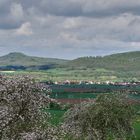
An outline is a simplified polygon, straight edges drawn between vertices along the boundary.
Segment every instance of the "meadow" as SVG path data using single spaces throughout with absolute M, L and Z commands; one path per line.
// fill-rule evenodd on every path
M 103 82 L 107 81 L 118 82 L 122 82 L 126 81 L 129 82 L 134 81 L 138 81 L 140 80 L 139 78 L 140 72 L 138 71 L 128 71 L 130 72 L 124 71 L 116 71 L 104 69 L 103 68 L 93 69 L 89 68 L 77 69 L 74 70 L 70 68 L 52 68 L 54 69 L 44 70 L 24 70 L 10 71 L 1 71 L 0 73 L 5 73 L 9 75 L 29 75 L 33 77 L 38 81 L 63 81 L 68 80 L 83 81 L 81 80 L 88 81 Z

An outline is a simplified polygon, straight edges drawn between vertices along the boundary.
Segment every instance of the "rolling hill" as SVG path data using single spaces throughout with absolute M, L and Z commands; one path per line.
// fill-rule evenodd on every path
M 72 67 L 74 69 L 79 69 L 80 67 L 80 69 L 84 68 L 97 69 L 103 68 L 108 70 L 123 71 L 140 71 L 140 51 L 135 51 L 137 52 L 130 52 L 115 54 L 110 55 L 102 57 L 83 57 L 67 62 L 67 67 Z
M 58 67 L 63 64 L 67 62 L 67 60 L 51 58 L 45 58 L 30 56 L 24 55 L 26 54 L 21 53 L 13 52 L 15 53 L 10 53 L 4 56 L 0 57 L 0 69 L 8 70 L 13 69 L 11 70 L 22 69 L 47 69 L 51 68 Z
M 99 69 L 103 69 L 117 71 L 140 71 L 140 51 L 135 51 L 137 52 L 131 52 L 121 53 L 109 55 L 103 57 L 99 56 L 95 57 L 83 57 L 72 60 L 68 60 L 52 58 L 45 58 L 30 56 L 28 56 L 22 53 L 16 53 L 16 52 L 0 57 L 0 69 L 3 70 L 16 70 L 20 69 L 24 70 L 28 69 L 35 70 L 47 70 L 53 68 L 67 68 L 73 70 L 83 70 L 88 68 L 89 69 L 94 70 Z

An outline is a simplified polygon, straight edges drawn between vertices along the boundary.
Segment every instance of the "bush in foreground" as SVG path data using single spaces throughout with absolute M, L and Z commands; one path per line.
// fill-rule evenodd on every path
M 126 97 L 121 98 L 123 97 L 122 96 L 117 94 L 108 94 L 104 95 L 101 95 L 97 98 L 95 102 L 83 103 L 79 105 L 77 105 L 66 113 L 64 117 L 64 121 L 63 128 L 74 138 L 86 140 L 106 140 L 110 138 L 111 139 L 122 139 L 120 140 L 126 139 L 130 139 L 128 138 L 135 134 L 132 127 L 132 123 L 134 118 L 134 111 L 128 103 L 127 104 L 124 98 Z
M 49 116 L 49 115 L 40 110 L 42 109 L 40 108 L 46 107 L 51 101 L 51 99 L 42 92 L 46 91 L 44 92 L 49 91 L 49 87 L 45 85 L 37 83 L 34 80 L 27 76 L 24 77 L 20 76 L 12 78 L 8 78 L 5 76 L 0 76 L 0 140 L 4 140 L 8 139 L 9 140 L 24 139 L 26 138 L 27 140 L 32 138 L 33 140 L 37 139 L 41 136 L 47 137 L 51 135 L 47 133 L 49 132 L 47 130 L 48 125 L 47 120 Z M 50 126 L 49 129 L 51 128 Z

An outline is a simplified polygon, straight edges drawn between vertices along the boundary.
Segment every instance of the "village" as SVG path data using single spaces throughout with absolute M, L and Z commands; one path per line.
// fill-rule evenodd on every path
M 139 86 L 140 85 L 140 81 L 134 82 L 136 81 L 128 82 L 117 82 L 107 81 L 103 82 L 93 81 L 84 81 L 72 80 L 58 81 L 54 81 L 54 82 L 50 80 L 51 81 L 47 81 L 43 82 L 49 85 L 83 85 L 81 84 L 88 85 L 92 85 L 96 84 L 103 85 L 113 85 L 128 86 L 134 85 Z

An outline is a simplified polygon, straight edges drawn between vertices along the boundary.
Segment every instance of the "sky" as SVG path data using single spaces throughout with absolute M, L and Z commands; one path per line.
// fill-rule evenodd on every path
M 140 51 L 140 0 L 0 0 L 0 56 L 7 54 L 10 52 L 22 52 L 28 55 L 36 56 L 57 58 L 72 59 L 79 57 L 86 56 L 101 56 L 110 54 L 115 53 L 131 51 Z

